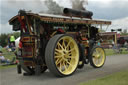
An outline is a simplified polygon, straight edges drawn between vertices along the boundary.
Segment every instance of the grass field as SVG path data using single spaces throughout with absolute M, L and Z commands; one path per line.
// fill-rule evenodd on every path
M 13 56 L 14 58 L 15 56 L 14 52 L 9 52 L 4 48 L 2 49 L 3 55 L 6 59 L 12 60 Z M 4 66 L 0 65 L 0 69 L 3 69 L 12 67 L 16 67 L 16 65 L 10 65 Z
M 14 56 L 15 58 L 15 56 L 14 52 L 9 52 L 4 48 L 2 49 L 3 55 L 4 57 L 11 60 Z
M 2 66 L 0 64 L 0 69 L 5 69 L 9 68 L 16 67 L 16 65 L 12 65 Z
M 118 53 L 116 52 L 112 49 L 105 49 L 106 55 L 106 56 L 115 55 L 124 54 L 128 54 L 128 51 L 127 51 L 124 49 L 123 48 L 121 53 Z
M 82 85 L 128 85 L 128 70 L 124 70 L 126 71 L 122 71 L 114 74 L 109 75 L 105 77 L 94 80 L 89 81 L 84 83 L 79 84 Z

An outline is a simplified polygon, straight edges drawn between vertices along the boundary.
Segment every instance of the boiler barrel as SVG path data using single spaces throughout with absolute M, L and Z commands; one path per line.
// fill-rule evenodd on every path
M 76 10 L 68 8 L 64 8 L 63 13 L 66 15 L 78 17 L 91 18 L 92 18 L 93 14 L 93 12 L 85 10 L 86 11 L 82 10 Z

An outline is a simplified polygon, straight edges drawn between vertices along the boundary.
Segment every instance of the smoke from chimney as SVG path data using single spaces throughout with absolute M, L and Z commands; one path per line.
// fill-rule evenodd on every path
M 58 3 L 57 4 L 55 0 L 19 0 L 21 1 L 17 0 L 7 0 L 9 5 L 12 5 L 10 6 L 15 7 L 15 5 L 17 9 L 17 7 L 21 9 L 24 8 L 22 9 L 32 10 L 33 12 L 33 10 L 37 12 L 38 11 L 42 12 L 42 13 L 57 14 L 62 14 L 63 12 L 64 7 L 60 6 Z M 70 0 L 70 1 L 72 5 L 72 9 L 79 10 L 86 10 L 86 8 L 84 6 L 88 4 L 88 0 Z M 34 6 L 31 5 L 32 3 L 33 5 Z M 23 5 L 24 3 L 24 7 Z
M 59 4 L 52 0 L 45 0 L 45 3 L 48 9 L 47 13 L 54 14 L 62 14 L 63 12 L 63 8 L 65 7 L 61 7 Z M 70 1 L 72 5 L 72 9 L 79 10 L 85 10 L 87 9 L 83 6 L 88 5 L 88 0 L 70 0 Z
M 47 13 L 54 14 L 62 14 L 63 12 L 63 7 L 62 7 L 54 1 L 52 0 L 46 0 L 45 3 L 48 9 Z
M 86 10 L 86 7 L 85 9 L 84 5 L 88 5 L 88 0 L 70 0 L 72 4 L 72 9 L 81 10 Z

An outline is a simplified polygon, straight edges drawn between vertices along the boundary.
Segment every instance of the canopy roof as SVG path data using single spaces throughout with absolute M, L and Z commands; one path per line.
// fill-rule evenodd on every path
M 25 13 L 29 16 L 33 16 L 38 18 L 42 21 L 51 22 L 66 23 L 70 23 L 85 24 L 91 24 L 95 25 L 93 24 L 106 25 L 111 25 L 111 21 L 103 20 L 101 20 L 97 19 L 99 20 L 95 19 L 91 19 L 83 18 L 79 17 L 81 18 L 75 17 L 60 15 L 45 14 L 40 13 L 36 14 L 38 13 L 34 13 L 28 12 L 30 13 Z M 18 18 L 18 15 L 15 16 L 9 20 L 9 24 L 10 23 L 14 20 Z

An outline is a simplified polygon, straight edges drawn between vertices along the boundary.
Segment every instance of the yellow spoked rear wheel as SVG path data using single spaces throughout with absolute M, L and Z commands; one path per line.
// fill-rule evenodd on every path
M 90 62 L 91 65 L 96 68 L 99 68 L 103 66 L 105 62 L 106 56 L 103 48 L 102 48 L 98 46 L 94 48 L 93 48 L 91 52 L 91 56 L 89 57 L 91 57 Z
M 52 37 L 48 43 L 47 47 L 46 48 L 46 56 L 45 56 L 47 67 L 48 65 L 49 70 L 57 76 L 66 76 L 70 75 L 75 72 L 76 69 L 79 61 L 79 51 L 78 46 L 76 42 L 71 36 L 65 35 L 57 35 L 53 37 L 53 39 Z

